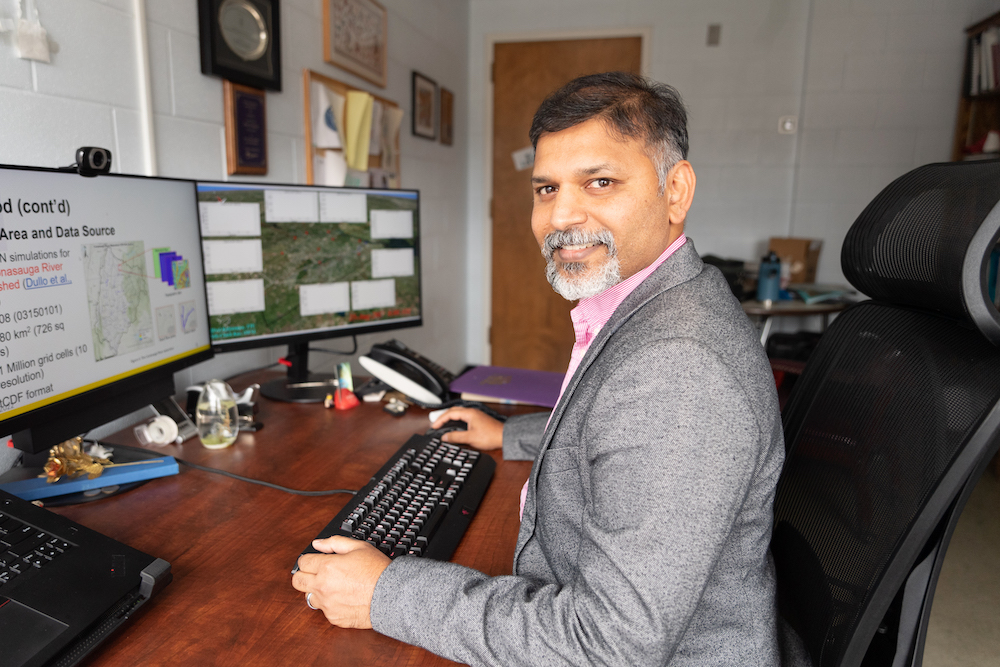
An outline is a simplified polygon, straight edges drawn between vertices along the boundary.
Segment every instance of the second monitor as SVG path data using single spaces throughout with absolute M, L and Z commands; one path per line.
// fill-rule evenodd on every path
M 217 352 L 288 344 L 288 377 L 261 387 L 264 395 L 283 401 L 319 401 L 330 391 L 329 376 L 308 373 L 308 343 L 313 340 L 422 325 L 419 237 L 420 233 L 419 193 L 415 191 L 306 186 L 199 182 L 197 186 L 212 344 Z

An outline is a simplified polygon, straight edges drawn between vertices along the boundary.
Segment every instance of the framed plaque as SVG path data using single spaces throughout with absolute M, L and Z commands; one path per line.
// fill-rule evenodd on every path
M 387 10 L 375 0 L 323 0 L 324 50 L 324 61 L 355 74 L 380 87 L 386 87 L 387 71 Z
M 432 140 L 437 139 L 437 86 L 436 82 L 413 70 L 412 75 L 412 133 L 416 136 Z
M 242 85 L 281 91 L 279 0 L 198 0 L 202 74 L 215 75 Z
M 245 174 L 262 175 L 267 173 L 267 145 L 265 91 L 224 80 L 223 85 L 227 164 L 228 174 Z
M 440 140 L 442 144 L 451 146 L 453 143 L 454 126 L 453 119 L 454 96 L 451 91 L 441 86 L 440 91 Z

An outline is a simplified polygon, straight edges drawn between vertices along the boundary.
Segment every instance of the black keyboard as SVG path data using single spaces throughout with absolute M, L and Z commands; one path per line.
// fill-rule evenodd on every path
M 454 552 L 471 521 L 491 480 L 496 464 L 490 456 L 441 441 L 436 437 L 414 434 L 316 537 L 323 538 L 335 535 L 343 535 L 367 541 L 391 558 L 407 555 L 447 561 Z M 317 553 L 310 544 L 303 553 Z
M 22 522 L 7 514 L 0 512 L 0 588 L 9 581 L 21 575 L 42 567 L 73 546 L 56 536 Z

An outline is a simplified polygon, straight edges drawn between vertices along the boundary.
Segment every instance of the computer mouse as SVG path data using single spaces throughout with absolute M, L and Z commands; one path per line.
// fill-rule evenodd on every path
M 468 427 L 466 422 L 458 420 L 450 420 L 437 429 L 430 429 L 425 433 L 433 437 L 440 437 L 446 433 L 453 431 L 463 430 L 467 430 Z
M 465 421 L 457 420 L 449 420 L 438 429 L 442 433 L 459 430 L 464 431 L 469 427 Z

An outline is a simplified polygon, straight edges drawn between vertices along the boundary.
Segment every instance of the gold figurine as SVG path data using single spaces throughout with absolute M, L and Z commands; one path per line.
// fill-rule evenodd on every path
M 64 476 L 75 478 L 85 474 L 90 479 L 94 479 L 102 474 L 105 467 L 112 465 L 110 459 L 91 456 L 83 450 L 81 437 L 75 437 L 51 448 L 49 454 L 49 458 L 44 467 L 44 476 L 48 483 L 54 483 Z

